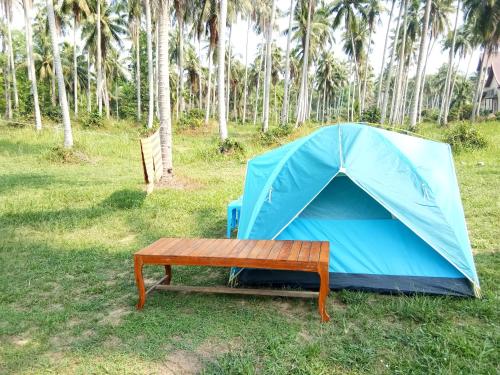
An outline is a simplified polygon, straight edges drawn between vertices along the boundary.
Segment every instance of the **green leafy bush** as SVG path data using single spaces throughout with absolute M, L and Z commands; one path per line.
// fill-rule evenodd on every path
M 198 129 L 202 127 L 204 123 L 204 114 L 203 110 L 199 109 L 192 109 L 179 118 L 177 122 L 177 128 L 180 130 L 194 130 Z
M 46 156 L 48 160 L 53 162 L 67 164 L 93 163 L 93 161 L 86 153 L 82 147 L 76 146 L 72 148 L 66 148 L 61 146 L 57 146 L 51 149 L 50 149 Z
M 59 106 L 52 106 L 48 107 L 44 110 L 42 106 L 42 112 L 46 117 L 55 122 L 61 122 L 62 120 L 62 114 L 61 110 Z
M 475 127 L 469 124 L 464 123 L 460 123 L 448 129 L 445 135 L 445 141 L 450 144 L 453 149 L 457 151 L 464 150 L 468 150 L 481 149 L 487 146 L 487 142 L 485 138 L 481 135 Z
M 376 106 L 372 106 L 365 110 L 364 110 L 361 116 L 361 120 L 362 122 L 375 123 L 379 123 L 381 119 L 381 114 L 379 108 Z
M 97 111 L 93 111 L 93 112 L 88 113 L 83 116 L 82 117 L 81 123 L 83 127 L 90 128 L 100 128 L 104 127 L 104 120 L 103 116 L 98 113 Z
M 497 121 L 500 121 L 500 111 L 496 113 L 495 116 Z
M 293 133 L 294 129 L 292 125 L 287 125 L 283 126 L 280 126 L 270 129 L 266 132 L 262 132 L 262 131 L 258 133 L 260 143 L 267 146 L 278 143 L 279 144 L 283 143 L 283 140 Z
M 431 121 L 433 122 L 438 120 L 439 114 L 439 110 L 434 108 L 429 108 L 431 109 L 426 109 L 422 110 L 422 118 L 427 121 Z
M 232 154 L 238 154 L 240 155 L 244 153 L 244 149 L 243 145 L 239 142 L 235 140 L 230 138 L 226 138 L 224 141 L 220 141 L 218 145 L 218 149 L 221 154 L 231 155 Z

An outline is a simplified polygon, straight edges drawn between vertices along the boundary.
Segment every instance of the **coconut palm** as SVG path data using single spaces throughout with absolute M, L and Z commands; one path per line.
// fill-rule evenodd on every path
M 219 19 L 219 30 L 221 31 L 219 35 L 218 46 L 218 107 L 219 129 L 219 133 L 221 141 L 225 141 L 228 137 L 226 118 L 225 99 L 225 84 L 224 79 L 225 61 L 225 33 L 227 10 L 227 0 L 220 0 Z
M 169 63 L 169 27 L 170 23 L 169 16 L 169 0 L 160 0 L 158 8 L 158 74 L 159 84 L 158 88 L 159 104 L 160 130 L 159 130 L 161 145 L 161 149 L 163 169 L 163 179 L 170 179 L 173 175 L 172 148 L 172 130 L 171 117 L 170 94 L 170 81 L 169 76 L 170 72 Z
M 32 13 L 31 15 L 32 4 L 31 0 L 23 0 L 23 5 L 25 24 L 25 31 L 27 54 L 28 75 L 31 82 L 31 93 L 33 97 L 34 114 L 35 122 L 35 129 L 39 131 L 42 129 L 42 125 L 39 102 L 37 81 L 34 60 L 33 46 L 32 29 L 31 22 L 32 24 Z
M 472 120 L 474 120 L 479 113 L 480 104 L 485 81 L 485 70 L 493 51 L 498 48 L 500 41 L 500 1 L 464 0 L 464 18 L 466 23 L 470 24 L 470 29 L 475 36 L 480 40 L 480 44 L 483 50 L 480 62 L 479 73 L 476 86 L 473 103 Z
M 129 27 L 129 31 L 131 38 L 132 43 L 132 47 L 135 52 L 135 72 L 137 104 L 137 121 L 141 121 L 142 110 L 141 107 L 141 81 L 140 58 L 140 43 L 141 21 L 141 12 L 142 14 L 141 1 L 139 0 L 128 0 Z
M 145 11 L 146 25 L 146 34 L 147 50 L 148 72 L 148 88 L 149 100 L 148 113 L 147 128 L 152 128 L 153 124 L 154 110 L 154 83 L 153 66 L 152 33 L 153 35 L 151 12 L 151 7 L 150 0 L 143 0 L 144 7 Z
M 265 75 L 264 86 L 265 90 L 264 95 L 264 108 L 263 106 L 264 116 L 262 130 L 263 132 L 267 132 L 269 125 L 269 108 L 271 79 L 272 67 L 272 52 L 271 48 L 272 38 L 273 29 L 276 10 L 276 0 L 272 0 L 271 15 L 270 13 L 269 23 L 267 27 L 266 48 L 266 60 Z
M 366 17 L 366 25 L 368 28 L 369 37 L 368 35 L 367 57 L 369 56 L 372 42 L 372 35 L 375 27 L 380 21 L 380 15 L 385 10 L 383 6 L 379 0 L 369 0 L 368 4 L 365 6 L 364 13 Z M 364 62 L 364 72 L 362 93 L 361 104 L 361 111 L 363 111 L 365 107 L 366 93 L 367 89 L 368 71 L 368 57 Z
M 19 101 L 17 83 L 16 70 L 14 54 L 14 46 L 12 40 L 12 29 L 11 31 L 12 23 L 12 15 L 13 17 L 12 8 L 13 5 L 12 0 L 2 0 L 3 13 L 4 13 L 6 20 L 6 27 L 8 54 L 8 58 L 9 70 L 11 74 L 14 98 L 14 108 L 17 110 L 19 107 Z
M 354 43 L 354 39 L 352 34 L 353 30 L 359 30 L 359 25 L 356 25 L 361 21 L 367 21 L 366 9 L 365 7 L 368 0 L 336 0 L 331 6 L 330 13 L 335 15 L 332 22 L 333 29 L 337 29 L 342 22 L 349 39 L 351 38 L 352 50 L 355 50 Z M 357 87 L 358 87 L 357 93 L 358 99 L 361 99 L 361 93 L 360 76 L 358 62 L 356 59 L 356 54 L 353 54 L 354 59 L 353 63 L 356 80 L 358 83 Z
M 285 64 L 284 92 L 282 110 L 280 120 L 281 125 L 288 123 L 288 117 L 289 97 L 290 75 L 290 57 L 291 39 L 292 33 L 288 32 L 287 38 L 287 42 Z M 288 29 L 291 30 L 292 26 L 293 12 L 293 8 L 294 0 L 290 0 L 289 16 L 288 23 Z
M 55 71 L 57 79 L 59 96 L 59 104 L 61 108 L 64 130 L 64 147 L 69 148 L 73 147 L 73 139 L 67 99 L 60 55 L 59 52 L 58 37 L 56 27 L 56 22 L 52 0 L 47 0 L 47 13 L 53 52 Z
M 75 115 L 79 114 L 78 113 L 78 108 L 77 69 L 77 46 L 77 33 L 79 25 L 81 21 L 82 17 L 86 17 L 90 15 L 90 11 L 89 6 L 87 0 L 64 0 L 62 4 L 61 13 L 71 15 L 72 19 L 73 39 L 73 77 L 74 111 Z
M 379 76 L 379 80 L 377 94 L 377 105 L 380 109 L 381 103 L 381 95 L 382 87 L 384 80 L 384 70 L 385 66 L 386 54 L 388 47 L 388 43 L 391 25 L 393 15 L 394 7 L 395 9 L 396 0 L 392 0 L 391 3 L 391 7 L 387 28 L 384 44 L 383 50 L 383 54 L 380 72 Z

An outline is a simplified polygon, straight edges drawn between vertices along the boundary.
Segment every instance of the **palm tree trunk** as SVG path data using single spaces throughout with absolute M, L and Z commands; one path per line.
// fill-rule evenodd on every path
M 234 87 L 233 96 L 233 103 L 234 121 L 237 122 L 238 120 L 237 102 L 237 86 L 235 83 Z
M 364 73 L 363 82 L 362 96 L 361 101 L 361 112 L 363 112 L 365 108 L 366 93 L 367 89 L 368 73 L 368 56 L 370 56 L 371 43 L 372 41 L 373 26 L 370 26 L 369 33 L 368 53 L 365 59 Z
M 325 116 L 326 98 L 326 83 L 324 84 L 323 93 L 323 100 L 321 122 L 323 125 L 325 122 Z
M 449 103 L 451 98 L 449 94 L 450 92 L 451 81 L 453 68 L 453 62 L 455 51 L 455 46 L 456 38 L 458 27 L 458 19 L 460 11 L 461 2 L 458 0 L 457 5 L 455 20 L 454 29 L 452 39 L 452 44 L 449 53 L 448 69 L 446 78 L 444 95 L 443 99 L 442 106 L 440 113 L 439 123 L 444 126 L 446 126 L 448 122 Z
M 309 1 L 308 8 L 308 13 L 306 29 L 306 35 L 302 66 L 301 81 L 297 106 L 297 115 L 295 128 L 304 123 L 306 115 L 307 101 L 308 98 L 307 91 L 308 60 L 310 39 L 312 10 L 313 1 Z
M 141 81 L 140 58 L 140 21 L 138 21 L 138 29 L 136 33 L 136 41 L 135 45 L 136 59 L 136 86 L 137 106 L 137 121 L 141 121 L 142 114 L 141 103 Z
M 354 84 L 357 89 L 358 103 L 360 104 L 361 98 L 361 87 L 360 76 L 358 67 L 358 63 L 356 53 L 354 41 L 353 37 L 352 32 L 348 32 L 350 33 L 350 37 L 353 54 L 354 62 L 355 80 L 355 84 Z M 353 117 L 354 115 L 354 111 L 355 97 L 353 93 L 353 95 Z M 358 111 L 360 115 L 361 113 L 361 106 L 362 105 L 358 105 Z
M 260 86 L 260 78 L 264 60 L 263 55 L 260 60 L 260 67 L 257 76 L 256 96 L 254 108 L 254 112 L 253 125 L 255 126 L 257 121 L 258 109 L 259 104 Z
M 159 62 L 157 57 L 155 60 L 154 76 L 153 74 L 155 84 L 154 87 L 155 109 L 154 113 L 155 113 L 157 118 L 159 119 L 159 99 L 158 95 L 159 87 L 158 73 L 159 69 Z M 155 35 L 155 42 L 156 40 L 155 49 L 155 55 L 158 56 L 159 51 L 159 46 L 158 42 L 159 38 L 159 30 L 158 26 L 156 26 Z
M 152 37 L 152 26 L 151 13 L 150 0 L 144 0 L 144 4 L 146 19 L 146 31 L 147 47 L 148 69 L 148 82 L 149 100 L 148 117 L 147 128 L 152 128 L 153 124 L 154 112 L 154 88 L 153 65 Z
M 266 52 L 266 67 L 265 72 L 264 91 L 265 89 L 264 97 L 265 99 L 263 108 L 264 114 L 264 119 L 262 127 L 262 132 L 267 132 L 269 127 L 269 121 L 270 89 L 271 83 L 272 63 L 271 46 L 275 13 L 276 11 L 276 0 L 273 0 L 272 3 L 271 13 L 269 23 L 267 29 Z
M 159 132 L 160 136 L 162 161 L 163 167 L 163 179 L 167 179 L 173 177 L 172 141 L 172 131 L 171 116 L 170 95 L 169 72 L 169 22 L 169 0 L 162 0 L 159 5 L 158 24 L 159 31 L 158 44 L 158 59 L 159 63 L 158 68 L 158 80 L 159 87 L 158 91 L 159 101 L 160 128 Z
M 11 26 L 12 18 L 11 12 L 12 12 L 11 6 L 10 4 L 6 10 L 7 14 L 7 33 L 9 50 L 9 54 L 8 58 L 10 59 L 10 70 L 12 77 L 12 83 L 14 98 L 14 108 L 17 110 L 19 107 L 19 101 L 17 85 L 16 71 L 14 55 L 14 48 L 12 40 Z
M 202 107 L 202 70 L 201 65 L 198 65 L 199 70 L 198 71 L 198 107 L 201 111 Z M 202 56 L 201 53 L 201 41 L 199 38 L 198 43 L 198 49 L 200 61 Z
M 295 0 L 290 0 L 289 14 L 288 27 L 287 44 L 286 51 L 285 74 L 284 83 L 284 89 L 283 104 L 280 122 L 281 125 L 285 125 L 288 121 L 289 92 L 290 80 L 290 59 L 291 39 L 292 31 L 293 9 L 293 1 Z
M 377 95 L 377 105 L 380 109 L 381 103 L 381 95 L 382 87 L 384 79 L 384 72 L 386 56 L 387 49 L 387 45 L 389 37 L 390 30 L 392 19 L 394 9 L 396 2 L 396 0 L 392 0 L 391 10 L 390 12 L 388 24 L 384 44 L 382 62 L 379 77 L 379 81 Z
M 208 81 L 207 90 L 206 103 L 206 107 L 204 125 L 207 126 L 208 124 L 210 113 L 210 106 L 211 92 L 212 70 L 212 54 L 211 47 L 209 44 L 208 59 Z
M 77 24 L 76 19 L 76 15 L 74 15 L 73 18 L 73 79 L 74 101 L 74 113 L 76 117 L 78 114 L 78 86 L 77 57 L 77 42 L 76 31 Z
M 97 33 L 96 50 L 97 82 L 96 87 L 96 91 L 98 106 L 98 111 L 100 116 L 102 116 L 102 63 L 101 40 L 101 13 L 100 0 L 97 0 L 97 10 L 96 23 Z
M 92 103 L 91 94 L 91 75 L 90 71 L 91 67 L 90 56 L 90 50 L 87 50 L 87 112 L 90 113 L 92 109 L 92 108 L 91 101 Z
M 103 100 L 105 107 L 106 114 L 106 118 L 109 119 L 110 115 L 110 97 L 108 89 L 108 84 L 106 71 L 107 70 L 103 69 Z
M 230 87 L 231 65 L 231 45 L 232 29 L 232 25 L 230 25 L 229 28 L 228 52 L 227 73 L 227 80 L 226 87 L 227 85 L 226 96 L 226 122 L 230 121 L 229 120 L 230 102 Z
M 250 17 L 248 17 L 247 22 L 247 28 L 245 54 L 245 66 L 244 87 L 244 97 L 243 110 L 242 121 L 244 125 L 246 121 L 247 100 L 248 88 L 248 45 L 250 29 L 251 22 L 250 21 Z
M 424 73 L 423 66 L 425 50 L 426 50 L 427 35 L 429 24 L 430 15 L 432 0 L 426 0 L 426 4 L 424 16 L 423 26 L 420 43 L 418 59 L 417 64 L 417 69 L 415 77 L 415 85 L 414 94 L 411 112 L 410 117 L 410 127 L 413 128 L 416 126 L 419 109 L 421 87 Z
M 47 10 L 48 20 L 52 44 L 54 65 L 55 67 L 55 71 L 58 83 L 59 97 L 59 101 L 62 113 L 64 129 L 64 148 L 71 148 L 73 145 L 73 141 L 71 124 L 70 119 L 64 79 L 63 74 L 61 61 L 60 57 L 56 26 L 54 11 L 52 0 L 47 0 Z
M 180 94 L 178 99 L 179 101 L 179 109 L 181 114 L 184 113 L 185 107 L 183 94 L 184 92 L 184 28 L 183 24 L 184 20 L 182 15 L 179 15 L 178 19 L 179 39 L 179 60 L 178 58 L 179 66 L 179 88 Z
M 393 95 L 393 101 L 394 105 L 391 108 L 391 112 L 390 123 L 393 124 L 397 117 L 398 113 L 398 108 L 400 107 L 401 97 L 401 93 L 403 81 L 403 77 L 405 64 L 406 48 L 407 23 L 408 15 L 408 0 L 404 0 L 405 8 L 404 12 L 403 29 L 403 36 L 399 60 L 399 69 L 397 83 L 397 88 L 395 98 Z
M 32 32 L 31 25 L 31 0 L 23 0 L 24 11 L 25 25 L 26 31 L 25 31 L 28 62 L 28 75 L 31 82 L 31 93 L 33 97 L 34 112 L 35 122 L 35 129 L 38 131 L 42 129 L 42 125 L 40 109 L 39 102 L 38 91 L 34 61 L 33 50 Z
M 6 59 L 5 63 L 4 86 L 4 90 L 6 106 L 5 111 L 5 117 L 9 120 L 13 119 L 12 118 L 12 108 L 10 88 L 10 59 Z M 5 41 L 5 37 L 2 37 L 2 48 L 4 53 L 7 53 L 6 48 L 7 49 Z
M 396 41 L 399 34 L 399 29 L 400 31 L 402 13 L 404 8 L 404 2 L 406 1 L 401 1 L 398 18 L 393 45 L 391 53 L 391 56 L 388 68 L 387 78 L 384 91 L 383 97 L 383 101 L 381 113 L 381 124 L 384 123 L 386 118 L 388 101 L 390 93 L 389 92 L 389 88 L 391 85 L 392 77 L 392 73 L 393 64 L 396 52 Z
M 432 39 L 432 35 L 432 34 L 429 33 L 429 42 L 426 55 L 425 61 L 422 72 L 421 81 L 421 85 L 419 95 L 419 99 L 418 110 L 417 117 L 418 115 L 417 122 L 420 123 L 421 121 L 422 110 L 423 102 L 424 90 L 426 81 L 426 77 L 427 65 L 430 54 L 433 49 L 436 39 Z M 411 117 L 411 112 L 410 115 Z
M 220 0 L 219 28 L 218 51 L 218 106 L 219 128 L 219 133 L 221 141 L 225 141 L 227 139 L 228 135 L 226 120 L 225 95 L 225 84 L 224 80 L 225 62 L 225 33 L 227 13 L 227 0 Z

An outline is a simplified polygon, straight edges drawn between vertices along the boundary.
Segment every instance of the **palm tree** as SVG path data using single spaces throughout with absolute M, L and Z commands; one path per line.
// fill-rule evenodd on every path
M 90 15 L 90 11 L 89 6 L 86 0 L 64 0 L 61 10 L 61 14 L 68 14 L 72 16 L 72 20 L 73 24 L 72 26 L 73 32 L 73 83 L 74 105 L 74 114 L 77 115 L 78 113 L 78 92 L 77 63 L 77 33 L 78 25 L 80 24 L 82 16 L 86 17 Z
M 365 6 L 366 0 L 337 0 L 333 4 L 330 13 L 336 13 L 332 23 L 333 29 L 337 29 L 343 21 L 348 38 L 351 39 L 352 48 L 353 52 L 355 49 L 354 45 L 353 30 L 359 29 L 358 22 L 362 21 L 366 21 Z M 354 70 L 357 83 L 358 81 L 357 90 L 357 94 L 359 101 L 361 98 L 361 90 L 359 68 L 355 53 L 354 56 Z
M 293 14 L 293 6 L 294 0 L 290 0 L 289 16 L 288 25 L 287 45 L 286 50 L 285 67 L 284 90 L 283 103 L 280 121 L 281 125 L 288 123 L 288 115 L 289 97 L 290 75 L 290 50 L 292 31 L 291 33 Z
M 221 141 L 225 141 L 228 137 L 228 133 L 226 121 L 225 98 L 224 76 L 225 64 L 225 33 L 227 10 L 227 0 L 220 0 L 219 19 L 219 31 L 220 31 L 218 43 L 218 102 L 219 132 Z
M 179 79 L 179 92 L 180 92 L 178 100 L 179 104 L 179 109 L 180 113 L 184 113 L 184 95 L 183 97 L 184 89 L 184 80 L 183 76 L 184 72 L 184 24 L 187 19 L 188 11 L 192 8 L 193 4 L 189 4 L 189 0 L 173 0 L 174 6 L 177 22 L 179 37 L 178 44 L 178 57 Z
M 154 88 L 153 63 L 152 40 L 152 28 L 151 9 L 150 0 L 143 0 L 144 4 L 146 20 L 146 35 L 147 45 L 148 67 L 148 82 L 149 100 L 148 115 L 147 128 L 152 128 L 153 124 L 154 108 Z M 164 4 L 160 5 L 164 7 Z
M 381 13 L 385 10 L 384 9 L 379 0 L 369 0 L 369 2 L 366 6 L 364 12 L 366 16 L 366 22 L 368 27 L 369 33 L 367 53 L 369 57 L 372 41 L 372 36 L 374 29 L 375 25 L 379 22 Z M 365 59 L 364 72 L 363 85 L 361 103 L 361 110 L 362 112 L 365 108 L 366 92 L 367 88 L 368 72 L 368 58 Z
M 52 0 L 47 0 L 47 13 L 52 43 L 55 70 L 57 79 L 59 96 L 59 103 L 61 108 L 64 128 L 64 147 L 69 148 L 73 147 L 73 141 L 71 124 L 70 120 L 69 111 L 63 74 L 61 60 L 59 52 L 58 38 L 57 34 L 53 3 Z
M 132 44 L 132 46 L 135 51 L 135 73 L 136 85 L 137 107 L 137 121 L 141 121 L 142 110 L 141 107 L 141 81 L 140 58 L 140 43 L 141 21 L 141 12 L 142 14 L 141 4 L 140 0 L 129 0 L 128 4 L 129 6 L 129 28 Z
M 98 110 L 100 117 L 102 114 L 102 89 L 103 85 L 102 80 L 103 82 L 102 71 L 102 54 L 101 47 L 102 43 L 101 38 L 101 9 L 100 0 L 96 0 L 96 44 L 95 42 L 96 48 L 96 53 L 97 85 L 96 89 L 97 95 L 98 106 Z
M 158 10 L 158 62 L 158 74 L 159 84 L 158 88 L 159 104 L 160 129 L 159 131 L 161 143 L 161 149 L 163 169 L 163 179 L 170 179 L 173 175 L 172 148 L 172 132 L 171 117 L 170 94 L 169 71 L 170 73 L 169 62 L 169 0 L 160 0 Z
M 392 3 L 390 12 L 389 17 L 387 28 L 384 44 L 383 50 L 383 54 L 380 72 L 379 76 L 379 80 L 377 94 L 377 105 L 380 109 L 381 103 L 381 92 L 384 79 L 384 70 L 385 66 L 386 54 L 388 47 L 387 43 L 389 38 L 390 29 L 392 20 L 393 13 L 396 2 L 396 0 L 392 0 L 391 3 Z
M 473 103 L 472 121 L 479 113 L 480 104 L 485 81 L 485 70 L 488 64 L 492 52 L 497 49 L 500 42 L 500 3 L 496 1 L 470 0 L 464 0 L 464 16 L 466 23 L 470 24 L 470 29 L 475 36 L 479 39 L 483 52 L 480 61 L 479 71 Z
M 452 75 L 453 65 L 453 61 L 455 53 L 455 45 L 458 28 L 458 19 L 461 5 L 461 1 L 457 0 L 457 5 L 455 19 L 454 29 L 452 33 L 452 38 L 451 44 L 449 47 L 449 53 L 448 70 L 446 78 L 445 88 L 443 94 L 443 98 L 442 102 L 439 116 L 438 121 L 441 125 L 447 125 L 448 121 L 448 116 L 450 100 L 450 92 Z
M 19 100 L 17 84 L 16 70 L 14 54 L 14 46 L 12 40 L 12 33 L 11 29 L 12 17 L 12 0 L 3 0 L 3 4 L 4 12 L 6 17 L 7 39 L 8 52 L 9 70 L 12 76 L 12 82 L 14 98 L 14 108 L 17 110 L 19 107 Z
M 248 16 L 247 19 L 247 31 L 246 35 L 245 56 L 245 64 L 244 85 L 244 99 L 242 121 L 244 124 L 246 121 L 247 99 L 248 91 L 248 45 L 250 30 L 251 23 L 250 16 Z
M 381 113 L 381 123 L 384 123 L 386 118 L 388 101 L 390 93 L 389 91 L 389 87 L 392 81 L 393 68 L 393 64 L 397 48 L 396 47 L 396 42 L 399 35 L 400 28 L 401 24 L 401 20 L 405 4 L 405 0 L 401 0 L 400 5 L 399 13 L 397 18 L 397 22 L 396 29 L 394 35 L 394 39 L 392 47 L 391 55 L 388 67 L 387 68 L 387 77 L 385 81 L 386 82 L 384 90 L 383 97 Z
M 264 96 L 264 119 L 262 127 L 262 132 L 267 132 L 269 125 L 269 108 L 271 79 L 272 67 L 272 58 L 271 49 L 272 37 L 276 7 L 276 0 L 272 0 L 272 5 L 271 12 L 267 29 L 266 48 L 266 59 L 265 78 L 264 85 L 265 89 Z
M 307 20 L 305 43 L 303 54 L 302 69 L 300 86 L 299 97 L 297 105 L 297 110 L 296 127 L 304 123 L 306 118 L 307 101 L 308 97 L 307 92 L 307 85 L 308 63 L 309 51 L 311 28 L 311 18 L 314 11 L 314 7 L 313 6 L 314 0 L 310 0 L 308 5 Z
M 417 117 L 419 109 L 419 103 L 420 89 L 422 82 L 423 65 L 424 59 L 424 54 L 426 49 L 427 35 L 429 24 L 430 13 L 431 11 L 432 0 L 426 0 L 426 5 L 425 9 L 423 25 L 420 42 L 419 52 L 418 56 L 417 69 L 415 77 L 415 85 L 414 92 L 413 103 L 410 116 L 410 127 L 415 127 L 417 122 Z
M 23 0 L 24 15 L 25 23 L 25 32 L 26 40 L 28 71 L 28 75 L 31 82 L 31 93 L 33 97 L 34 112 L 35 122 L 35 129 L 39 131 L 42 129 L 42 125 L 39 102 L 37 82 L 34 61 L 32 31 L 31 25 L 32 21 L 31 13 L 32 5 L 31 0 Z

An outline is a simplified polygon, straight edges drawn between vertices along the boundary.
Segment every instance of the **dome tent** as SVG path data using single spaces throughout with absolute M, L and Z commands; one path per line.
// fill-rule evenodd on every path
M 326 240 L 330 242 L 330 287 L 407 293 L 417 292 L 454 295 L 479 295 L 479 282 L 473 260 L 450 147 L 446 144 L 359 124 L 342 124 L 322 128 L 311 134 L 248 161 L 238 234 L 239 239 L 279 239 Z M 237 272 L 238 282 L 245 285 L 267 284 L 280 285 L 285 284 L 313 288 L 319 285 L 315 275 L 307 273 L 245 269 Z

